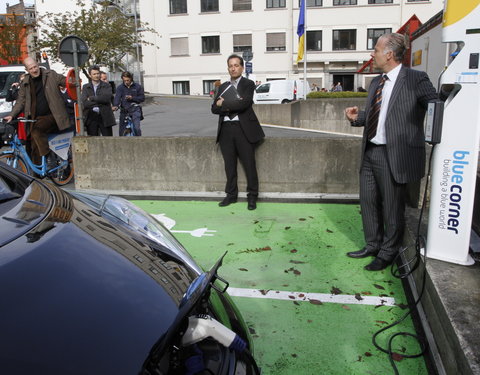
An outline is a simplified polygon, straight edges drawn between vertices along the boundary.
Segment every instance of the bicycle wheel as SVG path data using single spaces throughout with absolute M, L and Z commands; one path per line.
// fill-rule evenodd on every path
M 6 163 L 8 165 L 12 167 L 14 166 L 15 158 L 16 158 L 16 164 L 15 169 L 16 169 L 26 174 L 29 174 L 29 169 L 23 158 L 19 156 L 17 157 L 13 154 L 2 154 L 4 155 L 0 155 L 0 162 Z
M 55 184 L 59 186 L 63 186 L 67 184 L 71 181 L 74 176 L 74 172 L 73 161 L 69 151 L 68 163 L 64 166 L 59 168 L 53 172 L 48 174 L 50 175 L 49 176 Z

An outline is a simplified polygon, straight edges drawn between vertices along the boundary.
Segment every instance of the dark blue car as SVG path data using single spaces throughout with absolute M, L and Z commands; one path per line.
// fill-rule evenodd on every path
M 222 260 L 220 258 L 207 273 L 200 269 L 179 242 L 154 218 L 127 201 L 117 197 L 65 192 L 51 184 L 29 177 L 0 163 L 0 374 L 79 374 L 255 374 L 260 373 L 251 354 L 253 350 L 247 327 L 226 291 L 228 284 L 216 274 Z

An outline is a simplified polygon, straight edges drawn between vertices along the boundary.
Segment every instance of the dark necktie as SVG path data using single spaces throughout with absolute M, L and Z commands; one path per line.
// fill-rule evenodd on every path
M 368 120 L 367 139 L 370 140 L 375 137 L 377 131 L 379 115 L 382 101 L 382 92 L 385 82 L 389 78 L 385 75 L 383 75 L 376 90 L 374 97 L 372 101 L 372 106 L 369 115 Z

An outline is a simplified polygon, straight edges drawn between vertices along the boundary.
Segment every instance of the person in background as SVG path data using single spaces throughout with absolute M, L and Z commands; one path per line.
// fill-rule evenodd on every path
M 425 138 L 423 124 L 428 102 L 438 97 L 435 90 L 426 73 L 404 67 L 402 63 L 407 47 L 405 37 L 397 33 L 384 35 L 378 39 L 372 56 L 374 66 L 383 72 L 374 78 L 370 86 L 365 110 L 360 111 L 357 106 L 346 108 L 345 113 L 352 126 L 364 126 L 362 147 L 360 177 L 360 203 L 364 234 L 366 245 L 361 250 L 348 252 L 347 256 L 355 258 L 375 257 L 373 261 L 364 268 L 369 271 L 378 271 L 386 268 L 394 261 L 402 245 L 405 223 L 406 184 L 420 180 L 425 174 Z
M 211 108 L 212 113 L 219 115 L 217 137 L 216 142 L 219 143 L 224 161 L 227 180 L 225 189 L 226 197 L 218 204 L 221 208 L 236 202 L 238 196 L 237 173 L 237 164 L 239 159 L 245 170 L 247 181 L 247 197 L 249 210 L 255 210 L 259 187 L 255 158 L 255 150 L 258 144 L 264 139 L 265 135 L 252 107 L 255 83 L 247 78 L 242 77 L 244 66 L 244 59 L 237 55 L 230 55 L 227 60 L 227 64 L 230 77 L 230 81 L 224 82 L 219 88 L 218 92 L 213 101 Z M 221 96 L 226 94 L 226 89 L 232 84 L 239 96 L 236 100 L 227 101 Z
M 139 105 L 145 101 L 144 89 L 141 85 L 133 81 L 133 76 L 129 71 L 124 71 L 121 76 L 123 83 L 118 86 L 115 96 L 113 106 L 114 111 L 121 107 L 119 127 L 119 135 L 123 136 L 125 132 L 125 116 L 127 113 L 131 116 L 136 136 L 141 136 L 140 122 L 143 118 L 142 107 Z
M 114 96 L 116 92 L 116 87 L 114 82 L 113 81 L 109 81 L 108 78 L 107 73 L 103 71 L 100 71 L 100 77 L 101 81 L 105 82 L 111 85 L 112 93 L 111 102 L 113 106 L 113 104 Z
M 343 90 L 343 88 L 340 82 L 338 82 L 335 86 L 333 90 L 335 92 L 342 92 Z
M 94 65 L 88 69 L 91 81 L 83 86 L 81 98 L 85 112 L 85 124 L 88 135 L 93 136 L 99 135 L 99 132 L 103 136 L 112 136 L 113 134 L 112 127 L 117 124 L 111 106 L 111 99 L 112 93 L 110 84 L 100 80 L 100 70 L 98 66 Z
M 25 117 L 36 120 L 31 129 L 32 153 L 33 163 L 40 164 L 42 156 L 46 156 L 48 168 L 54 168 L 56 157 L 49 147 L 48 140 L 48 134 L 68 129 L 70 126 L 70 120 L 58 87 L 66 85 L 66 77 L 57 73 L 53 70 L 41 68 L 36 60 L 31 57 L 27 57 L 24 61 L 25 68 L 27 72 L 24 79 L 21 84 L 17 100 L 10 114 L 4 118 L 8 122 L 18 115 L 23 111 Z

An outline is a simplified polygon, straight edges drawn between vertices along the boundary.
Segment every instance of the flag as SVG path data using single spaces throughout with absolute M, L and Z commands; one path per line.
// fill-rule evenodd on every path
M 300 10 L 298 23 L 297 30 L 297 34 L 299 38 L 298 49 L 297 62 L 303 59 L 304 54 L 305 32 L 305 1 L 307 0 L 301 0 Z

